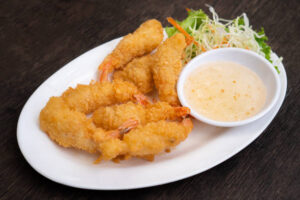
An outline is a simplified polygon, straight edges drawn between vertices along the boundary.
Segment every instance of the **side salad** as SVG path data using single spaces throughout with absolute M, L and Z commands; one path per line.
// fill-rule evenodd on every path
M 282 62 L 282 57 L 275 61 L 271 60 L 271 48 L 266 42 L 268 39 L 263 28 L 258 32 L 254 31 L 249 23 L 249 19 L 245 13 L 232 20 L 223 19 L 218 16 L 213 7 L 209 6 L 209 10 L 212 15 L 212 19 L 205 13 L 201 9 L 197 10 L 187 9 L 188 14 L 187 18 L 181 21 L 174 20 L 172 17 L 167 18 L 168 22 L 174 26 L 164 28 L 169 38 L 170 37 L 178 32 L 183 33 L 186 37 L 188 45 L 185 50 L 184 61 L 186 63 L 190 61 L 194 57 L 206 51 L 219 48 L 230 47 L 244 48 L 245 49 L 251 50 L 265 57 L 268 61 L 272 63 L 279 74 L 280 72 L 276 63 Z

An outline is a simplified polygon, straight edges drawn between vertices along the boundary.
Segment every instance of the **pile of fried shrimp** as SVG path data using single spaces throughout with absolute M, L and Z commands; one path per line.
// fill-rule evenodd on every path
M 185 36 L 179 33 L 163 41 L 163 27 L 159 21 L 152 19 L 142 23 L 138 29 L 124 37 L 110 54 L 106 56 L 99 66 L 99 81 L 93 81 L 88 85 L 79 84 L 74 88 L 69 88 L 60 96 L 50 98 L 45 107 L 41 110 L 39 118 L 40 128 L 54 141 L 63 147 L 79 149 L 99 156 L 95 163 L 105 160 L 111 160 L 116 162 L 134 157 L 140 158 L 152 161 L 155 155 L 169 151 L 187 138 L 193 127 L 192 121 L 189 115 L 190 111 L 188 107 L 182 107 L 179 102 L 176 90 L 177 79 L 182 69 L 182 60 L 183 52 L 187 44 Z M 109 74 L 113 74 L 110 81 Z

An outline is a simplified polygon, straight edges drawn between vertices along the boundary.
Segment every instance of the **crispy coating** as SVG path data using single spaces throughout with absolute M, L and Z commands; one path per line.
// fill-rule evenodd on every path
M 131 156 L 137 156 L 142 157 L 151 155 L 155 155 L 176 146 L 181 142 L 186 139 L 186 138 L 191 131 L 193 127 L 192 121 L 188 118 L 180 122 L 170 122 L 162 120 L 163 121 L 153 122 L 149 123 L 143 126 L 139 126 L 131 131 L 125 135 L 123 141 L 128 145 L 128 151 Z
M 139 126 L 125 135 L 123 140 L 128 146 L 129 151 L 131 156 L 139 156 L 143 157 L 144 156 L 155 155 L 171 148 L 177 145 L 184 140 L 185 140 L 188 135 L 191 131 L 193 127 L 193 125 L 190 119 L 184 119 L 183 123 L 163 121 L 153 122 L 149 123 L 144 126 Z
M 99 147 L 94 141 L 93 137 L 97 137 L 97 141 L 107 140 L 109 133 L 100 128 L 96 128 L 91 119 L 86 117 L 87 114 L 93 111 L 99 106 L 110 105 L 116 103 L 120 103 L 128 101 L 132 99 L 134 94 L 138 94 L 140 93 L 134 85 L 130 83 L 122 81 L 115 81 L 111 83 L 92 83 L 89 85 L 78 85 L 75 89 L 71 88 L 64 92 L 61 97 L 51 97 L 46 105 L 41 111 L 39 120 L 41 129 L 47 133 L 51 139 L 55 141 L 62 146 L 67 147 L 71 147 L 87 151 L 91 153 L 95 153 Z
M 135 119 L 139 121 L 139 122 L 143 122 L 146 121 L 145 114 L 146 116 L 145 110 L 143 106 L 138 104 L 138 105 L 132 102 L 127 102 L 129 103 L 124 104 L 109 106 L 104 106 L 100 107 L 93 113 L 92 118 L 95 125 L 103 128 L 107 130 L 111 130 L 115 128 L 112 127 L 119 127 L 118 124 L 122 124 L 124 122 L 129 120 L 130 119 Z
M 119 156 L 134 156 L 147 158 L 177 145 L 186 138 L 193 126 L 190 119 L 185 119 L 181 122 L 170 122 L 162 120 L 157 122 L 151 122 L 144 125 L 140 125 L 135 129 L 132 130 L 121 139 L 113 136 L 112 132 L 106 131 L 100 128 L 96 128 L 92 121 L 82 113 L 71 109 L 61 97 L 51 97 L 47 104 L 40 114 L 40 128 L 49 135 L 49 137 L 63 147 L 71 147 L 92 153 L 101 152 L 101 159 L 106 160 L 116 159 Z
M 151 160 L 156 155 L 165 151 L 167 151 L 174 147 L 187 138 L 193 127 L 191 119 L 187 118 L 180 122 L 170 122 L 163 120 L 156 122 L 152 122 L 145 125 L 140 125 L 135 129 L 124 135 L 123 140 L 117 139 L 110 139 L 103 142 L 100 145 L 102 149 L 101 152 L 100 160 L 110 160 L 115 159 L 121 156 L 130 157 L 138 157 L 147 159 Z
M 113 77 L 114 80 L 123 80 L 131 82 L 135 84 L 141 92 L 145 94 L 151 92 L 154 88 L 154 84 L 152 74 L 152 69 L 151 69 L 154 64 L 154 60 L 152 55 L 148 53 L 148 55 L 134 59 L 130 62 L 122 69 L 114 72 Z
M 119 156 L 129 154 L 128 149 L 128 145 L 122 140 L 116 138 L 114 139 L 110 139 L 100 143 L 99 148 L 99 149 L 101 153 L 100 160 L 111 160 L 116 158 Z
M 100 82 L 93 83 L 86 85 L 78 84 L 77 88 L 71 88 L 71 87 L 62 94 L 63 99 L 71 109 L 87 114 L 90 113 L 100 106 L 113 105 L 111 104 L 127 102 L 132 99 L 134 94 L 138 94 L 140 93 L 136 87 L 131 83 L 124 81 L 113 81 L 112 83 L 108 82 L 98 83 Z
M 173 105 L 179 105 L 179 101 L 177 96 L 176 87 L 177 80 L 182 68 L 182 64 L 181 60 L 184 49 L 186 45 L 184 34 L 178 33 L 177 34 L 166 40 L 163 44 L 159 46 L 157 51 L 155 54 L 155 65 L 152 67 L 153 71 L 153 77 L 155 85 L 158 91 L 159 98 L 161 101 L 165 101 Z
M 189 109 L 184 107 L 173 107 L 165 102 L 159 102 L 152 104 L 145 105 L 145 106 L 131 102 L 127 102 L 129 103 L 118 105 L 108 106 L 104 106 L 100 107 L 94 112 L 92 117 L 94 124 L 107 130 L 112 130 L 117 128 L 121 126 L 125 122 L 131 119 L 139 120 L 139 123 L 143 125 L 149 122 L 154 122 L 162 120 L 177 120 L 184 116 L 189 115 Z
M 126 35 L 119 43 L 112 53 L 107 56 L 104 60 L 99 67 L 100 68 L 104 67 L 108 65 L 110 70 L 121 68 L 123 67 L 133 59 L 151 52 L 160 44 L 163 39 L 163 28 L 160 22 L 154 19 L 152 19 L 147 21 L 140 25 L 140 26 L 134 33 Z
M 39 117 L 40 125 L 41 129 L 49 135 L 49 137 L 60 145 L 64 147 L 72 147 L 78 149 L 84 150 L 90 153 L 97 153 L 97 146 L 92 138 L 95 132 L 99 138 L 109 138 L 105 131 L 100 128 L 96 128 L 91 119 L 88 119 L 85 114 L 69 108 L 65 101 L 60 97 L 51 97 L 46 106 L 42 110 Z
M 112 160 L 127 159 L 131 157 L 137 157 L 151 160 L 157 154 L 167 151 L 187 138 L 193 127 L 191 118 L 181 119 L 189 113 L 189 109 L 182 107 L 174 107 L 170 105 L 179 105 L 175 88 L 178 77 L 181 70 L 181 56 L 186 45 L 184 35 L 178 34 L 166 40 L 158 49 L 156 53 L 149 55 L 161 42 L 163 38 L 163 29 L 161 23 L 156 20 L 148 20 L 139 27 L 133 34 L 129 34 L 122 39 L 114 50 L 104 60 L 99 67 L 102 71 L 101 77 L 102 83 L 92 83 L 88 85 L 78 84 L 76 88 L 69 88 L 59 97 L 51 97 L 40 113 L 39 120 L 41 129 L 48 134 L 51 139 L 64 147 L 70 147 L 86 151 L 90 153 L 101 153 L 100 160 Z M 144 104 L 148 101 L 140 92 L 147 93 L 153 90 L 155 84 L 161 101 L 153 104 Z M 107 82 L 108 73 L 116 69 L 120 69 L 114 75 L 113 83 Z M 92 118 L 86 116 L 94 111 Z M 132 103 L 135 98 L 140 104 Z

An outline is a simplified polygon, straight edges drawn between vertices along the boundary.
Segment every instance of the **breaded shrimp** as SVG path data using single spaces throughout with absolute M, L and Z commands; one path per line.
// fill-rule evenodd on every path
M 62 97 L 51 97 L 46 106 L 42 110 L 40 114 L 40 125 L 41 129 L 49 135 L 49 137 L 60 145 L 64 147 L 73 147 L 79 149 L 84 150 L 90 153 L 96 153 L 97 149 L 96 145 L 92 138 L 93 133 L 97 130 L 99 130 L 98 134 L 102 134 L 105 132 L 100 129 L 96 129 L 96 127 L 92 124 L 91 120 L 86 118 L 85 114 L 70 109 L 65 102 Z
M 125 122 L 131 119 L 137 120 L 141 125 L 145 125 L 146 123 L 158 121 L 163 120 L 177 120 L 189 114 L 190 112 L 189 108 L 183 107 L 171 107 L 168 103 L 164 102 L 159 102 L 152 104 L 145 105 L 145 106 L 131 102 L 119 105 L 105 106 L 99 107 L 93 114 L 92 118 L 95 125 L 103 128 L 109 130 L 115 129 Z
M 140 95 L 140 93 L 136 87 L 131 83 L 123 81 L 113 81 L 115 82 L 92 83 L 88 85 L 78 85 L 75 89 L 71 88 L 67 90 L 59 97 L 51 97 L 46 105 L 41 111 L 39 120 L 41 129 L 47 133 L 52 140 L 65 147 L 71 147 L 87 151 L 87 152 L 92 153 L 99 151 L 99 144 L 94 142 L 93 137 L 96 137 L 98 141 L 102 141 L 111 138 L 119 137 L 121 129 L 111 132 L 107 132 L 101 128 L 97 127 L 93 124 L 92 119 L 86 117 L 86 115 L 95 110 L 98 106 L 111 105 L 115 103 L 119 103 L 126 102 L 134 98 L 135 95 Z M 133 127 L 132 124 L 127 124 L 128 128 L 121 125 L 124 130 Z
M 165 101 L 173 105 L 179 105 L 179 101 L 177 96 L 176 87 L 177 80 L 182 68 L 181 58 L 182 58 L 183 51 L 186 46 L 185 38 L 183 34 L 177 32 L 177 34 L 166 40 L 163 44 L 159 46 L 157 51 L 154 56 L 155 60 L 155 64 L 152 68 L 153 72 L 153 77 L 155 85 L 158 91 L 159 98 L 161 101 Z
M 179 105 L 175 87 L 181 68 L 181 55 L 186 44 L 182 34 L 177 34 L 167 40 L 160 46 L 155 54 L 149 55 L 161 42 L 163 38 L 163 29 L 161 23 L 156 20 L 148 20 L 139 27 L 135 32 L 124 37 L 113 51 L 104 60 L 99 67 L 101 71 L 100 82 L 83 85 L 79 84 L 76 88 L 69 88 L 60 97 L 51 97 L 40 113 L 39 120 L 41 129 L 48 134 L 50 138 L 63 147 L 70 147 L 86 151 L 90 153 L 100 153 L 99 160 L 115 160 L 137 157 L 151 160 L 156 155 L 177 145 L 186 138 L 193 128 L 191 118 L 184 118 L 189 114 L 190 110 L 184 107 L 174 107 L 170 105 Z M 153 88 L 154 83 L 161 100 L 153 104 L 140 92 L 149 93 Z M 116 69 L 120 69 L 115 73 L 113 82 L 108 82 L 108 73 Z M 86 116 L 94 111 L 92 118 Z
M 160 22 L 154 19 L 152 19 L 147 21 L 140 25 L 140 26 L 134 33 L 126 35 L 119 43 L 116 48 L 112 52 L 112 53 L 105 57 L 105 58 L 98 68 L 101 70 L 104 68 L 109 68 L 109 72 L 115 69 L 121 68 L 123 67 L 134 58 L 144 55 L 152 51 L 160 44 L 163 39 L 163 28 Z
M 161 153 L 174 147 L 187 138 L 188 135 L 191 131 L 193 127 L 193 124 L 190 118 L 186 118 L 181 122 L 172 122 L 164 121 L 152 122 L 147 124 L 143 126 L 137 126 L 137 128 L 133 129 L 128 133 L 124 135 L 123 141 L 127 144 L 130 156 L 139 156 L 139 157 L 155 155 Z
M 126 123 L 120 126 L 119 130 L 112 131 L 108 132 L 100 128 L 98 128 L 93 124 L 91 119 L 86 117 L 86 115 L 70 108 L 63 99 L 62 97 L 51 97 L 46 106 L 42 110 L 39 117 L 40 125 L 41 129 L 49 135 L 49 137 L 60 145 L 64 147 L 71 147 L 89 152 L 90 153 L 95 153 L 100 150 L 99 144 L 104 141 L 113 138 L 119 138 L 121 133 L 125 130 L 127 131 L 137 125 L 137 123 Z M 98 144 L 94 141 L 93 137 L 97 138 Z
M 148 53 L 148 55 L 134 59 L 130 62 L 122 69 L 114 72 L 113 77 L 114 80 L 123 80 L 131 82 L 135 84 L 141 92 L 145 94 L 151 92 L 154 88 L 154 84 L 152 74 L 152 69 L 151 69 L 154 64 L 154 60 L 152 55 Z
M 78 84 L 77 88 L 71 88 L 71 87 L 62 94 L 63 99 L 71 109 L 87 114 L 90 113 L 100 106 L 111 105 L 117 103 L 123 103 L 128 101 L 132 99 L 134 94 L 138 94 L 140 93 L 136 87 L 131 83 L 124 81 L 115 81 L 111 82 L 106 82 L 100 83 L 98 82 L 87 85 Z
M 99 160 L 108 160 L 115 159 L 119 156 L 135 157 L 139 157 L 148 159 L 154 158 L 155 155 L 171 149 L 173 147 L 174 147 L 184 140 L 192 130 L 193 126 L 192 122 L 190 118 L 186 118 L 181 122 L 169 122 L 164 120 L 156 122 L 152 122 L 145 125 L 140 125 L 133 129 L 131 131 L 124 135 L 123 140 L 114 139 L 114 138 L 105 141 L 101 143 L 102 150 Z

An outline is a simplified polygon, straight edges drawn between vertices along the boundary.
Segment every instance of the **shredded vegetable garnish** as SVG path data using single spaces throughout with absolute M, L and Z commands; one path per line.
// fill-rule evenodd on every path
M 189 42 L 184 55 L 184 63 L 188 62 L 194 57 L 206 51 L 219 48 L 229 47 L 244 48 L 255 52 L 263 56 L 273 64 L 279 74 L 278 66 L 277 68 L 278 61 L 274 62 L 271 58 L 271 48 L 265 43 L 268 39 L 265 34 L 263 28 L 258 32 L 254 31 L 249 23 L 249 19 L 245 13 L 233 20 L 220 19 L 213 7 L 209 6 L 209 10 L 212 15 L 212 19 L 207 16 L 201 9 L 197 10 L 187 9 L 188 14 L 187 18 L 182 21 L 177 21 L 172 18 L 168 18 L 168 20 L 174 27 L 166 27 L 165 30 L 169 38 L 177 32 L 185 32 L 185 35 L 188 34 L 187 41 Z M 279 61 L 283 60 L 281 57 Z

